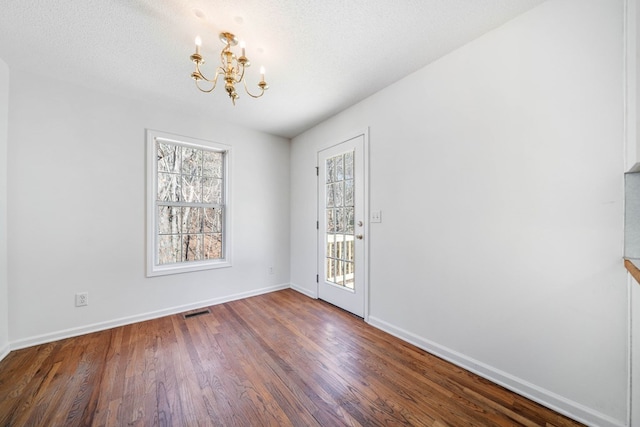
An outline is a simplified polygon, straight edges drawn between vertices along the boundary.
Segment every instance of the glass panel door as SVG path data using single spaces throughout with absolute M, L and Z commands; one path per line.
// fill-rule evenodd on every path
M 318 297 L 364 318 L 365 287 L 364 266 L 365 254 L 364 233 L 365 229 L 364 184 L 364 134 L 318 152 L 318 217 L 319 221 L 318 250 L 319 257 L 318 262 L 319 277 Z

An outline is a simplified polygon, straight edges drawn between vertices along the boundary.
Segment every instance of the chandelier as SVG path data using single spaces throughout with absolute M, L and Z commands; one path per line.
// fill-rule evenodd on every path
M 237 57 L 232 51 L 230 47 L 238 45 L 238 40 L 234 34 L 227 32 L 222 32 L 219 36 L 221 42 L 225 45 L 220 54 L 220 60 L 221 64 L 215 69 L 215 76 L 211 79 L 204 76 L 200 69 L 200 65 L 204 63 L 203 58 L 200 53 L 200 49 L 202 42 L 200 37 L 196 37 L 195 44 L 196 44 L 195 53 L 190 56 L 191 61 L 195 63 L 195 70 L 191 75 L 200 91 L 208 93 L 213 91 L 216 87 L 219 77 L 225 81 L 225 89 L 233 104 L 240 97 L 237 93 L 235 85 L 240 83 L 244 84 L 245 90 L 250 97 L 257 98 L 261 97 L 268 88 L 264 78 L 265 72 L 264 67 L 260 68 L 261 81 L 257 84 L 260 90 L 259 94 L 252 94 L 248 89 L 245 77 L 245 69 L 250 66 L 250 61 L 245 55 L 245 47 L 244 42 L 240 42 L 241 52 L 241 56 Z M 202 80 L 212 85 L 208 88 L 202 88 L 200 84 Z

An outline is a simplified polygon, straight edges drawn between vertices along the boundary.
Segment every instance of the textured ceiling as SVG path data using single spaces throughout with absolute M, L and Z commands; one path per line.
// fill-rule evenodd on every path
M 130 97 L 202 112 L 216 120 L 224 120 L 277 135 L 292 137 L 535 6 L 545 0 L 174 0 L 0 0 L 0 56 L 14 73 L 24 70 Z M 193 67 L 188 57 L 194 50 L 194 37 L 199 34 L 203 40 L 204 72 L 213 68 L 223 44 L 217 39 L 220 31 L 231 31 L 247 44 L 247 55 L 254 65 L 247 71 L 250 84 L 258 83 L 258 66 L 265 65 L 270 88 L 263 98 L 254 101 L 241 91 L 235 108 L 221 87 L 211 94 L 199 93 L 189 77 Z

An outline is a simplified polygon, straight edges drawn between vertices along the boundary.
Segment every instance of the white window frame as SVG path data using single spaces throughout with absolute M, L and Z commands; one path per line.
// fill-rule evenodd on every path
M 222 268 L 231 266 L 232 243 L 231 230 L 231 194 L 230 190 L 231 174 L 231 149 L 229 145 L 147 129 L 146 133 L 147 153 L 146 188 L 147 196 L 146 217 L 147 223 L 146 232 L 147 236 L 146 243 L 146 269 L 147 277 L 159 276 L 173 274 Z M 158 241 L 157 206 L 157 150 L 156 146 L 158 141 L 204 149 L 220 151 L 224 152 L 223 201 L 224 209 L 222 239 L 223 258 L 215 260 L 189 261 L 161 265 L 156 263 L 156 258 Z

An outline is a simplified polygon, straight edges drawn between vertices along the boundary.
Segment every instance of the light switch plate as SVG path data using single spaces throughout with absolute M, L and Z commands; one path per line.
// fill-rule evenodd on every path
M 381 215 L 381 211 L 372 211 L 371 213 L 370 222 L 373 223 L 381 223 L 382 221 Z

